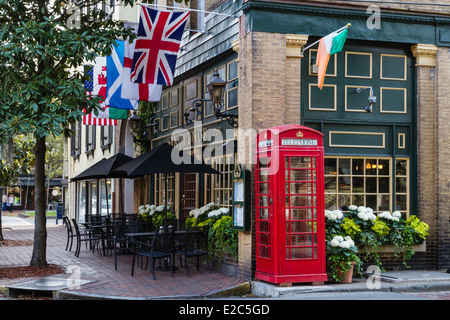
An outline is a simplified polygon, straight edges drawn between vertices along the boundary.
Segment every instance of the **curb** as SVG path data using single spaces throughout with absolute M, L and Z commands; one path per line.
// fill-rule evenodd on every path
M 376 291 L 383 292 L 413 292 L 436 291 L 450 291 L 450 283 L 448 280 L 443 282 L 431 281 L 407 281 L 394 284 L 382 281 L 379 288 L 370 288 L 364 280 L 357 280 L 350 284 L 326 284 L 322 286 L 306 286 L 280 287 L 273 284 L 265 283 L 258 281 L 252 281 L 251 286 L 252 294 L 258 298 L 276 298 L 298 294 L 337 292 L 372 292 Z
M 120 296 L 100 295 L 78 292 L 73 292 L 69 290 L 59 290 L 54 292 L 53 297 L 54 300 L 165 300 L 188 299 L 220 298 L 226 297 L 237 296 L 245 295 L 251 293 L 251 284 L 247 282 L 236 286 L 206 294 L 196 295 L 189 295 L 167 296 L 145 297 L 128 297 Z

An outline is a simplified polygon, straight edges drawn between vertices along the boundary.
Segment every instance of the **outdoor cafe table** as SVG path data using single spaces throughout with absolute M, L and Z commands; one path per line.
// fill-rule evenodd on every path
M 147 238 L 155 236 L 156 233 L 154 232 L 137 232 L 133 233 L 127 233 L 123 234 L 127 237 L 129 237 L 133 240 L 130 241 L 133 242 L 135 238 L 136 239 Z M 177 230 L 175 231 L 174 232 L 174 236 L 177 237 L 182 236 L 186 234 L 186 230 Z M 164 267 L 158 269 L 165 271 L 168 271 L 169 269 L 167 263 L 167 262 L 165 259 Z M 173 267 L 174 269 L 178 269 L 174 266 Z
M 105 244 L 106 236 L 106 231 L 107 225 L 102 223 L 83 222 L 79 224 L 81 224 L 85 227 L 88 232 L 92 232 L 94 234 L 100 235 L 101 242 L 103 254 L 105 257 L 106 253 L 106 248 Z
M 153 232 L 143 232 L 127 233 L 123 234 L 126 236 L 134 239 L 135 238 L 146 238 L 151 237 L 155 235 L 155 234 L 154 230 Z M 186 234 L 186 230 L 177 230 L 173 232 L 175 236 L 185 235 Z

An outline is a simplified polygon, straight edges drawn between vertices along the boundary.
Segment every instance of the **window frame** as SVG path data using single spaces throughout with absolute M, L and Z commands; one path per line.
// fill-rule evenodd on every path
M 326 209 L 342 209 L 346 204 L 340 204 L 345 201 L 344 197 L 350 199 L 349 205 L 353 205 L 371 207 L 376 214 L 385 211 L 391 212 L 396 211 L 401 212 L 404 217 L 409 217 L 410 213 L 410 195 L 411 191 L 410 178 L 410 173 L 411 159 L 407 157 L 360 156 L 329 156 L 325 155 L 325 162 L 329 159 L 336 159 L 335 167 L 336 172 L 327 172 L 326 166 L 324 172 L 325 182 L 334 180 L 334 189 L 329 187 L 325 186 L 325 201 Z M 363 161 L 364 167 L 362 173 L 353 173 L 354 160 Z M 340 172 L 340 162 L 349 160 L 349 173 L 344 173 Z M 406 161 L 405 173 L 397 174 L 397 163 Z M 355 191 L 355 179 L 362 179 L 363 182 L 362 191 Z M 381 189 L 380 184 L 381 179 L 388 179 L 388 191 Z M 397 179 L 402 179 L 404 188 L 401 192 L 396 190 L 396 183 Z M 368 196 L 373 196 L 376 200 L 376 206 L 375 208 L 367 203 Z M 369 178 L 372 181 L 376 181 L 375 192 L 371 192 L 368 183 Z M 397 197 L 402 197 L 406 207 L 398 208 Z M 381 161 L 389 161 L 389 168 L 383 172 Z M 377 160 L 374 169 L 368 169 L 366 166 L 370 164 L 369 160 Z M 382 207 L 383 203 L 381 197 L 388 197 L 388 208 Z M 334 206 L 329 206 L 328 203 L 327 196 L 334 197 Z M 340 179 L 348 181 L 348 189 L 344 189 L 345 184 L 340 186 Z M 357 202 L 354 197 L 361 197 L 363 202 Z M 368 172 L 368 170 L 373 170 L 376 169 L 376 173 Z

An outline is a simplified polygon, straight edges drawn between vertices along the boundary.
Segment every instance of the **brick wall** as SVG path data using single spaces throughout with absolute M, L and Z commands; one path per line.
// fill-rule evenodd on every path
M 416 68 L 417 74 L 417 148 L 418 162 L 417 166 L 418 202 L 418 216 L 430 226 L 429 235 L 427 239 L 427 252 L 413 257 L 412 266 L 419 268 L 426 266 L 440 269 L 450 267 L 450 215 L 448 209 L 450 205 L 450 143 L 448 138 L 450 131 L 448 124 L 450 120 L 450 89 L 450 49 L 445 47 L 435 47 L 436 55 L 430 53 L 429 47 L 423 46 L 420 50 L 420 44 L 417 52 L 413 46 L 413 53 L 416 57 L 418 64 Z M 423 57 L 427 58 L 422 64 Z
M 417 138 L 418 154 L 417 169 L 418 201 L 418 211 L 417 215 L 430 226 L 430 234 L 427 240 L 427 253 L 430 265 L 435 265 L 436 249 L 437 251 L 436 213 L 438 210 L 436 189 L 436 168 L 437 164 L 436 153 L 436 135 L 437 111 L 435 87 L 435 69 L 432 67 L 417 67 L 417 88 L 418 92 L 417 99 Z
M 436 180 L 438 213 L 436 221 L 437 225 L 437 239 L 438 243 L 437 254 L 437 268 L 446 268 L 450 267 L 450 173 L 450 128 L 449 124 L 450 120 L 450 48 L 439 47 L 436 58 L 436 72 L 435 81 L 437 105 L 436 103 L 437 115 L 437 123 L 436 128 L 438 136 L 436 140 L 437 146 L 436 150 L 437 154 L 437 169 Z
M 249 137 L 248 132 L 252 130 L 257 133 L 261 130 L 281 124 L 300 124 L 300 44 L 306 42 L 305 38 L 298 39 L 294 36 L 287 41 L 290 35 L 274 33 L 252 32 L 245 34 L 242 29 L 239 44 L 239 81 L 245 85 L 239 88 L 239 130 L 247 134 L 238 134 L 238 153 L 240 157 L 239 162 L 243 164 L 246 169 L 253 170 L 255 148 L 249 148 Z M 254 221 L 252 220 L 251 232 L 241 232 L 239 239 L 239 274 L 245 278 L 252 278 L 255 266 Z M 254 174 L 252 174 L 252 192 L 251 199 L 254 199 Z M 255 214 L 254 210 L 251 215 L 254 220 Z

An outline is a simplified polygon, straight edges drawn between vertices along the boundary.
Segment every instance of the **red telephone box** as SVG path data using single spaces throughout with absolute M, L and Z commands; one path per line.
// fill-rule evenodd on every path
M 324 159 L 323 134 L 307 127 L 296 125 L 281 125 L 260 132 L 257 137 L 256 168 L 256 271 L 255 278 L 274 283 L 322 282 L 327 281 L 325 255 L 324 181 Z

